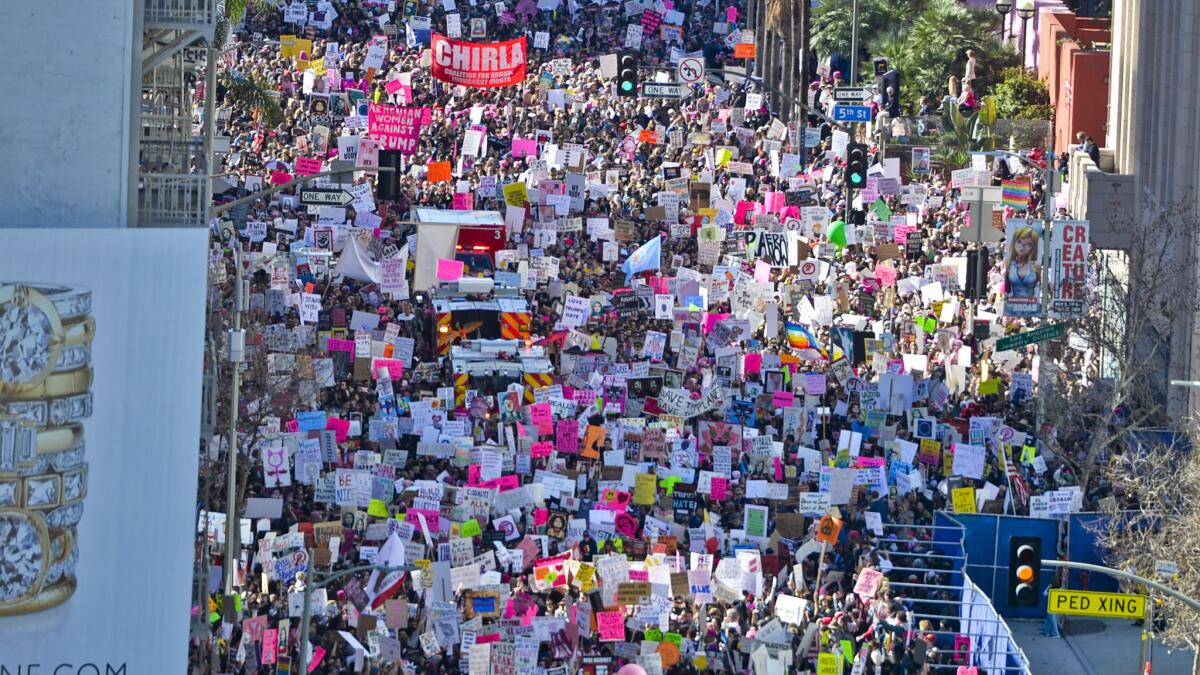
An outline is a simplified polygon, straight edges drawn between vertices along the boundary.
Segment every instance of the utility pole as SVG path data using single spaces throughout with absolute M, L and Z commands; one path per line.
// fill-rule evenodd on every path
M 859 0 L 853 0 L 852 7 L 852 18 L 850 76 L 848 86 L 857 86 L 858 64 L 859 59 L 858 54 L 859 5 Z
M 239 556 L 238 538 L 240 533 L 237 498 L 237 465 L 239 452 L 238 433 L 237 429 L 239 410 L 241 364 L 244 360 L 245 334 L 241 326 L 241 318 L 247 293 L 243 290 L 243 274 L 240 252 L 237 240 L 230 242 L 233 253 L 235 268 L 233 319 L 233 326 L 227 333 L 227 355 L 230 367 L 230 407 L 229 411 L 226 500 L 226 544 L 224 574 L 224 590 L 227 595 L 233 593 Z
M 1052 111 L 1050 123 L 1050 130 L 1046 160 L 1047 164 L 1044 172 L 1045 184 L 1045 194 L 1043 207 L 1044 225 L 1042 236 L 1043 249 L 1041 289 L 1041 302 L 1045 320 L 1049 322 L 1050 316 L 1051 283 L 1049 273 L 1052 264 L 1050 243 L 1054 218 L 1057 213 L 1054 192 L 1055 157 L 1054 152 L 1054 115 Z M 1048 343 L 1037 347 L 1039 356 L 1036 432 L 1038 440 L 1043 439 L 1042 428 L 1045 416 L 1045 401 L 1048 382 L 1045 374 L 1048 372 L 1046 354 Z

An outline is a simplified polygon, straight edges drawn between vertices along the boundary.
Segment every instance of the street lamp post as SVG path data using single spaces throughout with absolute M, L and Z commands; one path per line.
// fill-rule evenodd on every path
M 1022 21 L 1021 51 L 1022 53 L 1022 66 L 1026 67 L 1027 58 L 1026 45 L 1028 26 L 1028 22 L 1036 14 L 1036 8 L 1034 0 L 1018 0 L 1016 14 Z
M 420 568 L 411 565 L 389 566 L 377 566 L 372 564 L 357 566 L 326 575 L 322 581 L 315 581 L 315 574 L 310 574 L 313 578 L 306 581 L 304 591 L 298 650 L 299 673 L 307 673 L 309 660 L 308 650 L 311 618 L 311 594 L 314 589 L 325 588 L 331 583 L 343 577 L 360 572 L 373 570 L 383 572 L 403 571 L 409 572 Z M 311 552 L 308 552 L 310 563 L 312 560 Z
M 996 0 L 995 5 L 996 10 L 1001 17 L 1001 23 L 1000 32 L 1002 40 L 1005 36 L 1005 21 L 1012 8 L 1013 0 Z

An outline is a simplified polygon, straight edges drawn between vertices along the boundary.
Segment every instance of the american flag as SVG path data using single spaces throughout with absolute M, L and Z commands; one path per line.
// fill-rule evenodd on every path
M 1011 458 L 1008 451 L 1004 451 L 1003 455 L 1006 473 L 1012 489 L 1015 502 L 1023 508 L 1029 500 L 1029 492 L 1028 487 L 1023 479 L 1014 462 Z

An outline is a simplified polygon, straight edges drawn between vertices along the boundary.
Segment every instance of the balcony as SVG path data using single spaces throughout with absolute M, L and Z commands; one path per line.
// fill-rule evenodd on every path
M 144 27 L 148 30 L 195 30 L 215 26 L 216 10 L 216 0 L 144 0 Z

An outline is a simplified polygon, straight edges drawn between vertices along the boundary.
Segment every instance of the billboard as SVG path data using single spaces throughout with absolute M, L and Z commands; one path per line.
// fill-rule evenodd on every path
M 1008 219 L 1006 223 L 1006 236 L 1004 266 L 1004 286 L 1005 290 L 1004 315 L 1012 317 L 1033 317 L 1041 314 L 1041 285 L 1043 281 L 1042 259 L 1044 243 L 1042 222 L 1033 220 L 1021 219 Z
M 185 671 L 188 645 L 204 342 L 207 230 L 49 229 L 5 229 L 0 250 L 0 636 L 0 669 L 9 672 L 84 672 L 141 673 Z

